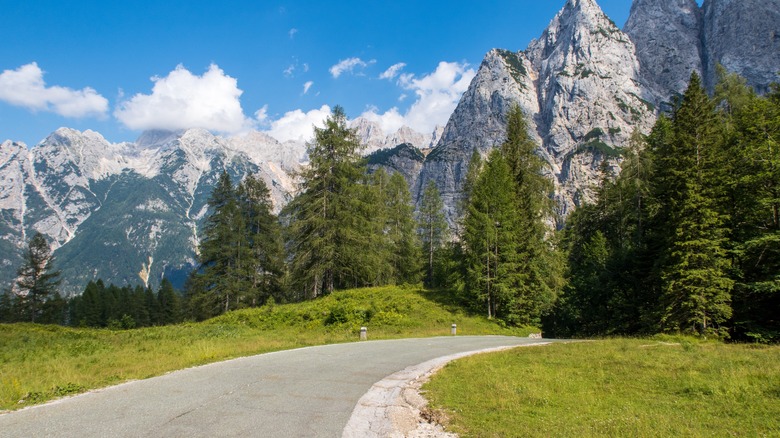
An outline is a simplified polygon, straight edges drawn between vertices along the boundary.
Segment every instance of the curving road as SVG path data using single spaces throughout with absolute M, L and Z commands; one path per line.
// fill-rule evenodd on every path
M 243 358 L 179 371 L 155 378 L 132 382 L 39 406 L 0 415 L 0 437 L 229 437 L 340 437 L 358 401 L 378 381 L 405 368 L 445 356 L 505 346 L 519 346 L 550 342 L 546 340 L 495 336 L 475 337 L 454 337 L 377 341 L 314 347 Z

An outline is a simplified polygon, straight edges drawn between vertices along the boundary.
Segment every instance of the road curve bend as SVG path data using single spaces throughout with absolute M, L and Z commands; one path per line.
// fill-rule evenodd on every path
M 178 371 L 159 377 L 118 385 L 50 403 L 0 415 L 0 437 L 231 437 L 341 437 L 362 396 L 368 394 L 373 385 L 398 372 L 405 372 L 413 378 L 420 364 L 449 356 L 497 348 L 541 344 L 550 340 L 494 336 L 475 337 L 454 336 L 447 337 L 364 342 L 313 347 L 252 356 Z

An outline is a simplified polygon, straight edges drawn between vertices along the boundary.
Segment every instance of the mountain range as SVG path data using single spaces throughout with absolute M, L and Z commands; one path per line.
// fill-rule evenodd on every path
M 434 181 L 442 194 L 450 223 L 456 221 L 456 207 L 470 156 L 475 149 L 484 155 L 503 141 L 508 110 L 518 104 L 528 118 L 530 135 L 539 143 L 538 153 L 547 163 L 547 174 L 554 181 L 556 207 L 562 221 L 578 204 L 588 201 L 602 161 L 619 171 L 621 149 L 627 146 L 633 131 L 649 132 L 660 112 L 669 108 L 684 89 L 692 72 L 700 73 L 710 90 L 715 86 L 717 64 L 741 75 L 759 92 L 766 92 L 780 70 L 780 0 L 705 0 L 701 7 L 693 0 L 634 0 L 629 19 L 622 30 L 608 18 L 594 0 L 568 0 L 540 37 L 522 51 L 490 50 L 446 126 L 424 135 L 405 127 L 389 135 L 377 124 L 362 118 L 351 122 L 369 155 L 369 166 L 403 173 L 416 200 L 428 181 Z M 195 263 L 199 228 L 207 212 L 206 201 L 220 173 L 226 170 L 235 181 L 252 172 L 268 184 L 275 208 L 279 209 L 296 193 L 294 174 L 306 161 L 306 144 L 301 142 L 280 142 L 259 131 L 225 139 L 198 128 L 179 132 L 147 131 L 133 143 L 112 144 L 95 132 L 60 128 L 33 148 L 10 140 L 0 144 L 0 284 L 10 288 L 26 242 L 36 230 L 49 237 L 63 280 L 62 291 L 67 294 L 79 293 L 88 281 L 97 278 L 117 284 L 141 284 L 156 287 L 164 275 L 179 285 Z

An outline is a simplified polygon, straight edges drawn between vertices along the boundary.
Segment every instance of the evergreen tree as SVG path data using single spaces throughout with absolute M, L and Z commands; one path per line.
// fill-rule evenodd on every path
M 668 330 L 683 330 L 698 333 L 717 331 L 731 316 L 730 297 L 733 281 L 728 277 L 729 261 L 726 256 L 724 218 L 719 205 L 717 148 L 719 139 L 718 126 L 713 104 L 702 87 L 699 77 L 694 73 L 680 105 L 674 113 L 671 141 L 662 143 L 656 148 L 657 167 L 665 170 L 659 173 L 657 193 L 661 194 L 660 207 L 668 212 L 666 244 L 660 272 L 663 305 L 661 325 Z
M 304 297 L 313 298 L 330 293 L 339 286 L 358 280 L 352 270 L 358 254 L 366 249 L 360 246 L 365 242 L 364 236 L 359 236 L 360 224 L 368 219 L 360 197 L 358 184 L 365 172 L 359 153 L 361 146 L 354 131 L 348 128 L 346 116 L 342 108 L 337 106 L 325 122 L 325 128 L 315 127 L 315 139 L 308 147 L 309 165 L 300 175 L 301 181 L 299 193 L 285 209 L 285 222 L 289 224 L 289 251 L 291 255 L 292 278 L 299 292 L 303 292 Z
M 421 267 L 420 262 L 420 246 L 416 232 L 416 224 L 414 220 L 414 211 L 408 186 L 403 176 L 399 173 L 393 173 L 389 180 L 385 189 L 386 231 L 391 249 L 392 280 L 398 284 L 406 283 L 413 284 L 420 280 Z
M 494 150 L 489 156 L 484 168 L 472 190 L 468 211 L 464 223 L 463 241 L 465 248 L 467 272 L 466 285 L 467 289 L 475 298 L 486 306 L 488 318 L 510 316 L 516 304 L 515 288 L 518 283 L 518 255 L 516 249 L 517 227 L 514 186 L 510 169 L 499 150 Z
M 537 146 L 528 133 L 528 125 L 519 106 L 514 106 L 508 115 L 507 138 L 501 147 L 501 152 L 508 165 L 514 188 L 515 218 L 516 223 L 515 250 L 518 256 L 517 281 L 514 287 L 515 291 L 514 309 L 509 312 L 518 323 L 529 324 L 536 324 L 542 314 L 550 309 L 562 284 L 561 260 L 553 243 L 547 236 L 552 235 L 551 226 L 554 222 L 552 204 L 553 183 L 543 174 L 547 165 L 536 153 Z
M 6 291 L 0 291 L 0 323 L 9 323 L 16 322 L 16 314 L 14 311 L 14 302 L 12 298 L 12 294 L 10 290 Z
M 59 285 L 59 271 L 54 271 L 52 267 L 53 258 L 48 243 L 42 234 L 36 233 L 32 238 L 24 255 L 23 265 L 17 271 L 18 279 L 16 283 L 18 290 L 18 299 L 25 315 L 31 322 L 35 323 L 42 310 L 44 303 L 56 293 Z
M 447 239 L 448 227 L 443 210 L 444 205 L 435 183 L 432 179 L 427 185 L 422 196 L 417 217 L 417 227 L 419 239 L 422 244 L 422 250 L 425 261 L 426 270 L 424 282 L 427 287 L 436 287 L 441 285 L 436 284 L 434 276 L 437 258 Z
M 733 337 L 763 341 L 777 341 L 780 337 L 780 279 L 780 175 L 780 94 L 777 88 L 766 97 L 757 96 L 740 76 L 726 73 L 721 67 L 720 81 L 716 88 L 716 99 L 719 109 L 721 125 L 726 127 L 726 139 L 723 143 L 721 155 L 725 168 L 723 172 L 727 204 L 729 208 L 728 227 L 730 231 L 731 249 L 735 262 L 735 287 L 733 293 Z
M 199 318 L 214 316 L 231 309 L 241 307 L 245 292 L 251 288 L 252 270 L 252 252 L 245 232 L 246 224 L 238 202 L 235 190 L 228 174 L 223 172 L 208 202 L 211 213 L 204 226 L 202 239 L 200 244 L 199 267 L 193 274 L 193 280 L 189 284 L 192 290 L 188 291 L 192 304 L 197 308 L 196 312 Z
M 178 294 L 174 289 L 170 281 L 166 278 L 164 278 L 161 283 L 157 295 L 157 300 L 160 308 L 158 324 L 165 325 L 174 324 L 180 322 L 182 318 L 182 311 L 181 300 Z
M 251 249 L 250 275 L 252 292 L 250 298 L 252 306 L 262 306 L 271 296 L 276 300 L 283 300 L 284 266 L 284 246 L 281 226 L 277 218 L 272 212 L 272 206 L 269 189 L 263 180 L 249 175 L 238 187 L 238 198 L 246 227 L 248 245 Z

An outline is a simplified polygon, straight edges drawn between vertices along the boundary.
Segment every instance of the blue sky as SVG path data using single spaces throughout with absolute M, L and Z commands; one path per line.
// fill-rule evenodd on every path
M 268 131 L 283 140 L 299 138 L 334 105 L 342 105 L 351 119 L 363 115 L 379 120 L 388 132 L 405 123 L 423 132 L 445 122 L 487 51 L 496 47 L 520 51 L 547 26 L 566 0 L 397 1 L 274 1 L 130 0 L 122 1 L 0 0 L 3 22 L 0 49 L 0 141 L 9 139 L 34 145 L 60 126 L 99 131 L 111 142 L 132 141 L 145 129 L 179 129 L 196 125 L 227 135 L 253 129 Z M 598 0 L 601 8 L 621 27 L 630 11 L 631 0 Z

